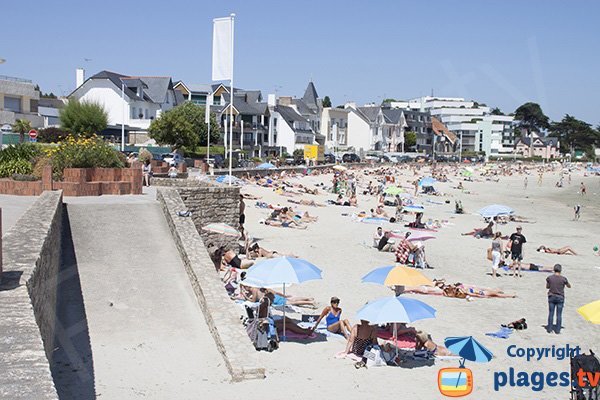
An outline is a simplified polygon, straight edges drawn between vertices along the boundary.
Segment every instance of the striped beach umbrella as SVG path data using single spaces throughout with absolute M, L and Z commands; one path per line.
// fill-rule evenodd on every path
M 224 223 L 211 223 L 201 228 L 204 230 L 210 232 L 221 234 L 225 236 L 238 237 L 241 235 L 236 229 L 229 225 Z

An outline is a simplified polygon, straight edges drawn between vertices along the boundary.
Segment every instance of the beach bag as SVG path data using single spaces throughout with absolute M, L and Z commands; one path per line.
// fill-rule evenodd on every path
M 488 248 L 487 251 L 487 260 L 492 261 L 492 248 Z
M 382 355 L 382 351 L 378 345 L 374 345 L 369 348 L 364 352 L 363 356 L 366 361 L 366 367 L 373 367 L 386 366 L 387 364 L 385 360 Z

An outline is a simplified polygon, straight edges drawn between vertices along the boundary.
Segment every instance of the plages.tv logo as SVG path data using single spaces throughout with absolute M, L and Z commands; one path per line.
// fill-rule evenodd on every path
M 471 370 L 463 367 L 457 368 L 444 368 L 439 370 L 438 375 L 438 387 L 441 394 L 448 397 L 460 397 L 468 395 L 473 391 L 473 375 Z

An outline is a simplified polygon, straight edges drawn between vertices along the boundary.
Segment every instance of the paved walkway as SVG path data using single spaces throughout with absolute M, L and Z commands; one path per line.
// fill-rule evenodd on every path
M 67 197 L 66 201 L 73 239 L 73 261 L 77 266 L 89 332 L 96 397 L 111 399 L 164 399 L 168 398 L 193 399 L 201 398 L 208 382 L 228 381 L 229 377 L 199 308 L 178 253 L 158 204 L 153 201 L 103 204 L 96 202 L 71 201 Z

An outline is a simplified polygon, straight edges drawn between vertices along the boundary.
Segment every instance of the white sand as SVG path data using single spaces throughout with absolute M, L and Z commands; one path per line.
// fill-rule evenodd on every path
M 450 282 L 460 282 L 498 288 L 519 295 L 514 299 L 477 299 L 473 302 L 435 296 L 408 295 L 425 302 L 437 309 L 437 318 L 414 322 L 415 327 L 429 332 L 437 344 L 443 344 L 444 337 L 472 335 L 494 353 L 495 358 L 488 364 L 466 363 L 474 372 L 475 389 L 470 398 L 510 399 L 566 399 L 570 389 L 562 387 L 545 387 L 543 391 L 535 392 L 525 387 L 493 389 L 493 372 L 509 370 L 550 373 L 568 371 L 568 360 L 547 359 L 529 362 L 507 356 L 507 346 L 533 347 L 560 346 L 568 343 L 600 352 L 600 327 L 590 324 L 576 313 L 576 308 L 599 298 L 600 257 L 594 255 L 592 249 L 600 240 L 598 236 L 600 181 L 599 177 L 581 178 L 582 172 L 573 174 L 572 184 L 560 189 L 553 187 L 558 177 L 546 172 L 542 187 L 537 186 L 537 174 L 530 175 L 528 189 L 523 189 L 523 176 L 502 177 L 500 182 L 464 182 L 465 188 L 477 193 L 469 195 L 452 188 L 458 181 L 436 184 L 436 189 L 449 195 L 440 197 L 421 196 L 426 209 L 425 218 L 448 219 L 451 224 L 440 229 L 436 239 L 426 242 L 428 260 L 435 269 L 423 271 L 430 278 L 445 278 Z M 334 354 L 344 349 L 345 341 L 331 339 L 326 342 L 301 344 L 284 342 L 275 353 L 260 352 L 260 358 L 269 370 L 267 380 L 232 384 L 209 382 L 206 394 L 215 398 L 242 396 L 246 398 L 403 398 L 438 399 L 443 397 L 436 388 L 439 368 L 459 366 L 457 361 L 438 361 L 435 366 L 412 369 L 386 367 L 356 370 L 350 360 L 334 359 Z M 289 292 L 295 295 L 314 296 L 321 306 L 326 306 L 331 295 L 340 297 L 345 317 L 356 323 L 354 313 L 367 301 L 393 293 L 383 286 L 361 283 L 360 278 L 372 269 L 393 263 L 394 255 L 367 248 L 361 243 L 369 243 L 377 226 L 353 222 L 341 213 L 354 211 L 347 207 L 298 207 L 320 218 L 306 230 L 285 229 L 259 225 L 258 220 L 267 216 L 268 210 L 254 208 L 254 201 L 247 200 L 247 227 L 252 236 L 263 238 L 260 243 L 267 249 L 293 253 L 314 263 L 323 270 L 323 279 L 292 287 Z M 536 224 L 521 224 L 528 241 L 524 248 L 525 261 L 546 265 L 560 263 L 573 288 L 567 290 L 563 321 L 564 329 L 560 335 L 546 333 L 547 304 L 544 273 L 526 273 L 519 279 L 508 276 L 495 279 L 488 275 L 490 264 L 484 257 L 490 241 L 459 234 L 486 225 L 475 212 L 481 207 L 494 203 L 510 205 L 520 215 L 537 220 Z M 489 338 L 485 333 L 498 330 L 500 325 L 524 317 L 528 320 L 529 330 L 514 333 L 509 340 Z M 289 205 L 288 200 L 269 189 L 246 185 L 243 192 L 262 196 L 262 201 Z M 580 256 L 564 256 L 536 253 L 535 248 L 542 244 L 550 247 L 573 246 Z M 376 205 L 376 198 L 359 195 L 359 210 L 367 210 Z M 454 215 L 454 199 L 462 199 L 467 215 Z M 582 203 L 583 209 L 581 221 L 573 221 L 572 205 Z M 330 182 L 331 175 L 303 178 L 303 183 Z M 586 180 L 589 194 L 584 199 L 576 193 L 581 180 Z M 414 177 L 411 172 L 405 170 L 399 184 L 409 187 Z M 331 194 L 317 196 L 303 195 L 304 199 L 314 199 L 321 202 L 335 197 Z M 504 234 L 513 233 L 517 224 L 511 223 L 500 228 Z M 437 201 L 451 200 L 451 204 L 437 205 L 426 203 L 426 199 Z

